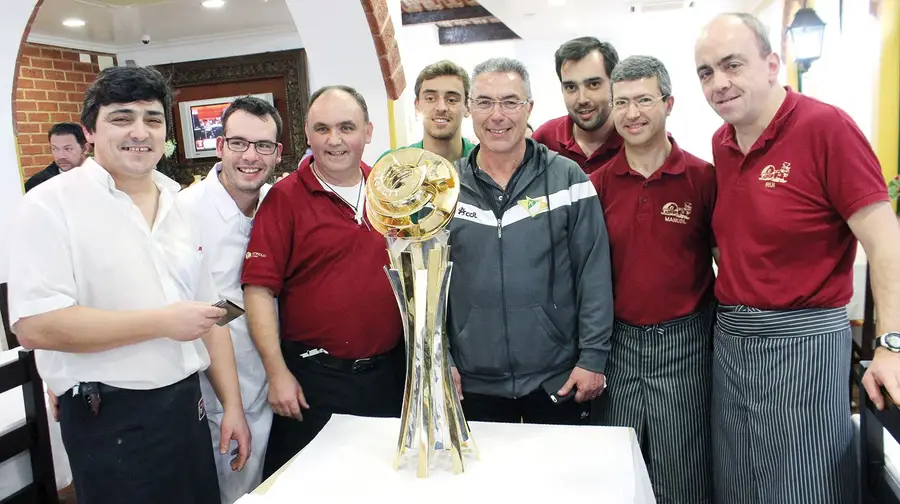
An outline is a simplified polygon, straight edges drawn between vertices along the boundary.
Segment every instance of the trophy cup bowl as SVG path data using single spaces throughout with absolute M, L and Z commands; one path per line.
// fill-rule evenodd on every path
M 400 431 L 394 465 L 395 470 L 399 468 L 407 451 L 417 459 L 417 477 L 426 478 L 433 455 L 449 452 L 454 474 L 464 472 L 463 453 L 477 454 L 450 371 L 451 363 L 445 328 L 447 297 L 452 265 L 449 261 L 449 233 L 446 228 L 455 212 L 460 190 L 459 176 L 453 164 L 442 157 L 422 149 L 406 148 L 387 154 L 374 165 L 366 184 L 366 211 L 372 226 L 386 237 L 390 266 L 385 268 L 400 309 L 403 322 L 406 351 L 406 375 Z

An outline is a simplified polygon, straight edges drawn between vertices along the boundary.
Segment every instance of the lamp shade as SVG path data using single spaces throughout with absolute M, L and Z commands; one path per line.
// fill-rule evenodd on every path
M 807 64 L 819 58 L 821 55 L 824 37 L 825 24 L 817 15 L 813 9 L 809 8 L 801 8 L 796 14 L 792 23 L 787 30 L 791 38 L 796 60 Z

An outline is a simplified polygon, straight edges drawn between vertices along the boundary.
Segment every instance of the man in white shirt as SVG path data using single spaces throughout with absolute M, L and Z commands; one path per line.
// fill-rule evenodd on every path
M 240 276 L 254 215 L 271 185 L 265 183 L 271 176 L 281 157 L 282 146 L 278 141 L 282 131 L 282 120 L 277 110 L 269 103 L 256 97 L 238 97 L 222 114 L 223 136 L 217 138 L 217 154 L 221 161 L 215 165 L 204 180 L 180 192 L 176 200 L 192 211 L 201 230 L 201 242 L 207 254 L 216 290 L 234 304 L 243 305 Z M 244 469 L 239 472 L 230 471 L 228 454 L 216 458 L 222 504 L 231 504 L 261 483 L 263 462 L 272 421 L 272 410 L 267 401 L 266 373 L 259 355 L 249 335 L 245 317 L 240 317 L 229 323 L 237 367 L 243 406 L 252 437 L 253 449 Z M 208 381 L 201 374 L 201 385 L 214 447 L 218 445 L 221 435 L 222 407 Z
M 240 470 L 249 455 L 250 434 L 243 413 L 229 331 L 216 325 L 226 311 L 211 304 L 218 300 L 197 229 L 187 211 L 174 200 L 178 185 L 154 170 L 164 150 L 167 111 L 171 105 L 171 93 L 160 73 L 150 68 L 112 67 L 103 71 L 85 93 L 82 121 L 88 140 L 95 145 L 95 156 L 77 169 L 58 175 L 26 194 L 18 206 L 11 237 L 9 296 L 12 327 L 22 345 L 35 350 L 38 368 L 49 389 L 59 397 L 59 418 L 79 504 L 111 503 L 219 503 L 219 493 L 198 375 L 205 368 L 225 406 L 220 452 L 224 452 L 233 438 L 241 447 L 232 467 Z

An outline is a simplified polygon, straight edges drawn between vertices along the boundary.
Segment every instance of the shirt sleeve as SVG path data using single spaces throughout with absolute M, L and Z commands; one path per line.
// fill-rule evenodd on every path
M 286 273 L 290 258 L 290 253 L 294 243 L 294 215 L 289 192 L 299 181 L 288 182 L 274 185 L 263 200 L 253 221 L 253 225 L 242 269 L 242 286 L 247 284 L 265 287 L 271 290 L 275 296 L 279 295 Z
M 41 192 L 41 198 L 35 198 L 33 193 L 21 199 L 14 215 L 12 229 L 9 236 L 10 262 L 8 289 L 10 316 L 10 325 L 14 326 L 19 319 L 69 307 L 77 304 L 77 293 L 68 228 L 65 223 L 63 209 L 43 200 L 53 196 L 52 192 Z
M 873 203 L 889 201 L 888 193 L 881 166 L 868 141 L 853 121 L 842 111 L 834 109 L 835 115 L 828 120 L 832 127 L 827 129 L 823 148 L 825 157 L 823 165 L 826 190 L 829 200 L 845 221 L 850 219 L 857 211 Z

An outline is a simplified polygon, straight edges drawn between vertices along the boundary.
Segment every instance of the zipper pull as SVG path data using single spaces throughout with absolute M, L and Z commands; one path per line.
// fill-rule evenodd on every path
M 498 237 L 500 239 L 502 239 L 502 221 L 498 219 L 497 221 Z

